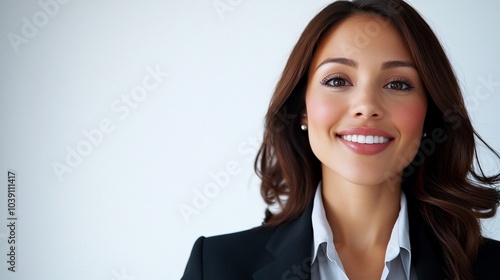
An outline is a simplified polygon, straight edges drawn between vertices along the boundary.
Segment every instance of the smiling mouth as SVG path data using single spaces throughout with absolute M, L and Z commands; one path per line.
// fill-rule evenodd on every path
M 352 135 L 338 135 L 338 136 L 347 141 L 355 143 L 364 144 L 381 144 L 389 142 L 392 139 L 390 139 L 386 137 L 374 135 L 358 135 L 354 134 Z

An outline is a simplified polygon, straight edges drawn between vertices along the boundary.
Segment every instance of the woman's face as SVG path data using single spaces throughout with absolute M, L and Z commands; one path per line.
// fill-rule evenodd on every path
M 332 29 L 320 44 L 313 58 L 308 75 L 308 81 L 306 93 L 306 116 L 302 121 L 307 124 L 310 144 L 315 156 L 321 161 L 324 180 L 341 180 L 363 185 L 380 185 L 389 180 L 400 180 L 403 169 L 414 159 L 420 143 L 427 106 L 427 101 L 423 86 L 411 55 L 405 43 L 396 28 L 381 17 L 367 14 L 363 14 L 350 17 Z

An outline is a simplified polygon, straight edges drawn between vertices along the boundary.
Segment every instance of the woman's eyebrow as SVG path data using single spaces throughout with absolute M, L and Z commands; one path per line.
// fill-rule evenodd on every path
M 407 67 L 414 68 L 416 71 L 417 69 L 414 63 L 407 61 L 386 61 L 388 62 L 384 62 L 382 66 L 382 70 L 392 69 L 394 68 L 403 67 Z
M 352 67 L 353 68 L 357 69 L 358 65 L 354 60 L 346 58 L 339 57 L 337 58 L 328 58 L 321 62 L 316 68 L 316 70 L 322 66 L 328 63 L 337 63 Z
M 321 62 L 316 68 L 316 70 L 322 66 L 329 63 L 336 63 L 348 66 L 357 69 L 359 64 L 355 61 L 351 59 L 340 57 L 336 57 L 338 58 L 328 58 Z M 382 70 L 384 70 L 396 68 L 401 67 L 407 67 L 414 68 L 416 71 L 416 67 L 414 63 L 409 61 L 395 60 L 391 61 L 383 62 L 382 66 Z

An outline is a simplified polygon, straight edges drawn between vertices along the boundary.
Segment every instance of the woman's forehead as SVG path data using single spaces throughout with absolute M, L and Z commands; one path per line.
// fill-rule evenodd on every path
M 309 68 L 313 71 L 327 59 L 336 58 L 346 58 L 361 63 L 369 61 L 375 63 L 382 63 L 393 60 L 413 62 L 412 56 L 407 44 L 397 28 L 387 19 L 379 15 L 366 13 L 361 13 L 349 17 L 339 23 L 329 30 L 319 44 L 314 54 Z

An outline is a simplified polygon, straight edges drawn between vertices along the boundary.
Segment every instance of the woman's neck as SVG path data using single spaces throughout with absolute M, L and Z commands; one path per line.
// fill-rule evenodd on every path
M 328 176 L 323 178 L 322 189 L 322 195 L 325 212 L 333 234 L 335 246 L 349 248 L 350 251 L 357 252 L 361 252 L 375 248 L 386 248 L 394 225 L 399 215 L 401 190 L 399 182 L 392 185 L 388 182 L 378 185 L 360 185 L 349 182 L 335 176 Z

